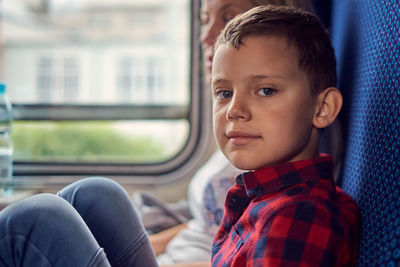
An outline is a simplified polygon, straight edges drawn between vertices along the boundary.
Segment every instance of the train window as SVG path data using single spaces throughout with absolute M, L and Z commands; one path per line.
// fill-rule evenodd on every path
M 184 174 L 177 175 L 178 169 L 190 163 L 190 158 L 202 153 L 200 148 L 208 139 L 209 127 L 200 127 L 208 118 L 202 117 L 210 103 L 204 93 L 200 89 L 199 66 L 198 18 L 198 3 L 187 0 L 40 0 L 1 0 L 0 4 L 1 16 L 1 29 L 0 78 L 7 83 L 7 92 L 13 104 L 14 118 L 12 137 L 14 144 L 14 174 L 16 182 L 46 181 L 81 175 L 104 175 L 125 177 L 131 181 L 157 181 L 167 174 L 175 180 Z

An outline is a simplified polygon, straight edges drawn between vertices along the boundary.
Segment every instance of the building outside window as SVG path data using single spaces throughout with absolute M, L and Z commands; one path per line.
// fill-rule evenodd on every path
M 39 102 L 48 102 L 51 100 L 52 96 L 52 91 L 54 82 L 53 81 L 54 77 L 53 72 L 52 60 L 49 58 L 40 58 L 38 62 L 38 67 L 37 65 L 38 70 L 37 81 L 37 98 Z
M 133 85 L 134 77 L 134 69 L 133 62 L 132 58 L 122 58 L 119 62 L 118 79 L 117 77 L 118 85 L 119 98 L 121 102 L 128 102 L 132 101 L 133 96 L 133 92 L 134 83 Z
M 76 101 L 79 96 L 79 91 L 78 93 L 79 85 L 79 69 L 78 60 L 74 58 L 65 58 L 64 61 L 63 83 L 63 89 L 64 93 L 63 93 L 65 101 L 67 102 L 71 102 Z
M 7 82 L 8 93 L 14 107 L 15 115 L 13 138 L 15 145 L 14 159 L 16 176 L 46 175 L 107 174 L 141 176 L 161 171 L 170 172 L 174 165 L 179 166 L 188 161 L 184 157 L 192 156 L 201 131 L 192 127 L 199 127 L 202 104 L 192 105 L 201 98 L 191 99 L 200 92 L 193 89 L 193 73 L 190 64 L 199 57 L 191 58 L 191 44 L 199 42 L 190 39 L 199 34 L 192 32 L 191 14 L 199 10 L 193 11 L 193 3 L 188 0 L 72 0 L 68 1 L 54 0 L 0 0 L 1 21 L 0 34 L 4 49 L 1 60 L 4 70 L 0 78 Z

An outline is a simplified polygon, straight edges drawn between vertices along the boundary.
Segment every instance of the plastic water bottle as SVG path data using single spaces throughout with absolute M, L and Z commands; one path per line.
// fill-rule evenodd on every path
M 12 166 L 13 144 L 10 136 L 12 127 L 12 107 L 10 102 L 6 94 L 6 84 L 0 81 L 0 180 L 1 194 L 6 195 L 12 194 L 13 189 L 12 172 L 13 174 Z

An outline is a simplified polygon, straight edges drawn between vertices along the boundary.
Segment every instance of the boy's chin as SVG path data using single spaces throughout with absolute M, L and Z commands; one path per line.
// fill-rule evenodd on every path
M 230 155 L 232 156 L 228 156 L 228 160 L 230 161 L 233 166 L 241 170 L 248 171 L 254 170 L 258 168 L 258 165 L 253 161 L 249 161 L 248 158 L 238 157 L 237 157 Z
M 260 160 L 260 158 L 259 157 L 253 158 L 243 155 L 239 156 L 230 154 L 227 158 L 231 162 L 233 166 L 241 170 L 248 171 L 255 171 L 253 170 L 279 165 L 283 163 L 288 162 L 288 160 L 280 159 L 282 160 L 275 159 L 267 160 L 269 159 Z
M 269 153 L 261 155 L 258 153 L 253 151 L 249 151 L 245 149 L 238 149 L 234 150 L 226 149 L 226 151 L 222 150 L 225 155 L 232 165 L 237 168 L 241 170 L 248 171 L 252 171 L 258 169 L 273 166 L 285 162 L 287 162 L 288 158 L 276 158 L 275 154 Z

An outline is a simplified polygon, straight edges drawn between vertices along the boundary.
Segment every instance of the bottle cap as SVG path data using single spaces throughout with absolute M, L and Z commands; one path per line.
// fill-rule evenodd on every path
M 6 83 L 1 81 L 0 82 L 0 94 L 4 94 L 6 90 Z

